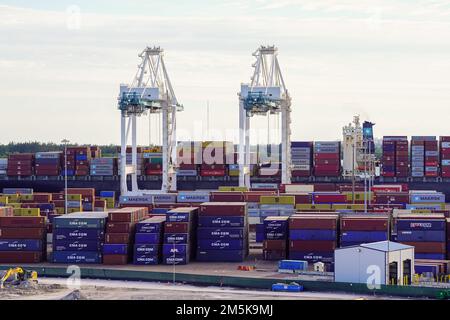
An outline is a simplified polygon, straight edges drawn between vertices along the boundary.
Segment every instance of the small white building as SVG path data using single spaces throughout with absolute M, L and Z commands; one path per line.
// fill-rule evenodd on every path
M 390 241 L 381 241 L 379 242 L 369 243 L 337 249 L 335 251 L 335 270 L 334 272 L 335 282 L 364 283 L 371 285 L 397 284 L 402 285 L 410 284 L 414 271 L 414 247 Z

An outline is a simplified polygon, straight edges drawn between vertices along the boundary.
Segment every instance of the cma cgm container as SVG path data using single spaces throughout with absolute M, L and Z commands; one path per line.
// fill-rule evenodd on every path
M 231 203 L 225 202 L 210 202 L 200 204 L 199 215 L 197 249 L 197 255 L 196 257 L 198 261 L 232 262 L 243 261 L 248 254 L 248 226 L 247 203 L 243 202 L 235 202 Z
M 289 222 L 289 259 L 301 260 L 305 260 L 312 263 L 318 262 L 322 262 L 326 264 L 328 270 L 332 271 L 334 268 L 334 250 L 337 246 L 338 242 L 338 215 L 334 214 L 325 214 L 312 213 L 308 214 L 297 214 L 290 217 Z
M 410 245 L 415 247 L 415 259 L 421 259 L 444 260 L 446 259 L 447 246 L 446 225 L 446 218 L 440 214 L 402 214 L 398 216 L 397 223 L 397 241 L 406 244 Z
M 439 143 L 440 147 L 440 158 L 441 172 L 441 176 L 444 178 L 450 178 L 450 136 L 441 136 L 440 139 Z
M 379 241 L 389 240 L 390 236 L 388 234 L 390 220 L 388 216 L 380 214 L 381 215 L 358 215 L 346 215 L 341 217 L 340 224 L 340 246 L 344 247 Z
M 340 175 L 341 171 L 341 163 L 340 159 L 341 149 L 341 142 L 337 141 L 329 142 L 319 141 L 314 143 L 314 176 L 324 176 L 335 177 Z
M 0 263 L 34 263 L 41 262 L 46 260 L 46 230 L 45 217 L 27 217 L 5 216 L 0 216 Z
M 264 228 L 263 229 L 264 236 L 263 247 L 263 260 L 282 260 L 287 258 L 287 252 L 288 244 L 289 236 L 288 238 L 289 230 L 289 217 L 285 216 L 277 216 L 273 217 L 266 217 L 263 224 Z
M 53 243 L 52 262 L 57 263 L 81 263 L 98 264 L 102 263 L 102 249 L 104 241 L 104 235 L 108 214 L 107 212 L 76 212 L 58 216 L 53 219 Z

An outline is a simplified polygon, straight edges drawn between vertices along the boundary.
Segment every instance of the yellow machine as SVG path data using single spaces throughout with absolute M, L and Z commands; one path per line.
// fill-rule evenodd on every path
M 38 275 L 36 271 L 30 270 L 25 270 L 20 267 L 14 267 L 16 268 L 11 268 L 0 273 L 0 288 L 3 289 L 5 284 L 6 283 L 12 286 L 15 286 L 23 284 L 27 282 L 33 282 L 37 283 Z

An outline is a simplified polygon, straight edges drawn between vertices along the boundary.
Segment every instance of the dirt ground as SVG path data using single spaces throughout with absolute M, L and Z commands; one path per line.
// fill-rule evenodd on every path
M 82 280 L 79 287 L 67 286 L 66 279 L 52 278 L 42 278 L 37 286 L 32 286 L 28 288 L 0 289 L 0 300 L 15 300 L 19 299 L 28 300 L 145 300 L 183 300 L 187 299 L 200 300 L 210 299 L 217 300 L 228 300 L 232 299 L 241 300 L 318 300 L 353 300 L 376 299 L 394 299 L 391 297 L 368 296 L 340 293 L 312 292 L 290 293 L 277 293 L 269 291 L 259 290 L 244 290 L 231 288 L 209 287 L 200 287 L 190 285 L 167 283 L 138 282 L 98 280 Z

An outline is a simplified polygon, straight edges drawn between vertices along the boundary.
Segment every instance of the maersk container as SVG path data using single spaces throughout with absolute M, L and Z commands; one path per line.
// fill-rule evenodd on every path
M 119 201 L 119 203 L 123 205 L 130 204 L 146 204 L 144 205 L 152 204 L 153 202 L 153 196 L 149 195 L 144 195 L 146 196 L 120 196 Z
M 337 239 L 337 235 L 336 230 L 310 230 L 305 229 L 301 230 L 290 230 L 289 235 L 290 240 L 328 240 L 332 241 Z
M 428 219 L 400 219 L 398 220 L 397 221 L 397 230 L 445 230 L 446 228 L 446 221 L 443 219 L 436 220 Z
M 341 241 L 344 242 L 375 242 L 387 240 L 387 232 L 379 231 L 348 231 L 341 233 Z
M 206 250 L 239 250 L 244 249 L 244 242 L 246 241 L 240 240 L 230 240 L 220 239 L 216 240 L 206 239 L 198 239 L 197 247 L 199 251 Z
M 164 236 L 163 240 L 165 244 L 187 244 L 189 240 L 189 234 L 187 233 L 176 233 L 172 234 L 168 233 L 165 233 Z
M 406 204 L 405 208 L 407 209 L 414 210 L 442 210 L 443 208 L 443 204 L 433 204 L 429 203 L 431 204 Z
M 177 196 L 177 198 L 176 202 L 183 203 L 199 203 L 208 202 L 210 201 L 210 197 L 209 193 L 191 192 L 179 192 Z
M 198 219 L 198 226 L 201 227 L 243 227 L 246 225 L 246 221 L 245 217 L 241 216 L 216 217 L 210 216 L 200 216 Z
M 33 189 L 31 188 L 3 188 L 3 189 L 2 193 L 5 195 L 14 195 L 18 194 L 25 195 L 29 195 L 33 194 Z
M 114 254 L 127 255 L 128 253 L 128 244 L 104 244 L 103 247 L 103 254 L 107 255 L 108 254 Z
M 0 239 L 0 251 L 43 251 L 43 241 L 41 240 L 29 239 Z
M 56 251 L 98 251 L 102 250 L 103 245 L 103 241 L 87 240 L 56 240 L 53 244 L 53 250 Z
M 200 239 L 209 239 L 213 240 L 218 239 L 243 239 L 245 235 L 244 233 L 244 229 L 242 228 L 205 228 L 201 227 L 197 229 L 197 238 Z
M 189 245 L 187 244 L 163 244 L 163 254 L 164 256 L 168 256 L 175 255 L 175 256 L 182 255 L 189 255 Z
M 418 203 L 445 203 L 445 194 L 439 193 L 430 193 L 428 194 L 415 194 L 411 195 L 410 200 L 411 204 Z
M 244 250 L 197 250 L 196 259 L 197 261 L 206 262 L 243 262 L 246 255 Z
M 157 244 L 161 242 L 161 233 L 136 233 L 135 236 L 135 242 L 141 244 Z
M 159 257 L 154 255 L 142 254 L 135 254 L 133 258 L 133 264 L 138 265 L 157 265 L 159 262 Z
M 175 203 L 177 199 L 177 195 L 175 194 L 155 194 L 154 196 L 153 194 L 153 199 L 154 203 Z
M 429 242 L 445 242 L 446 240 L 446 235 L 444 230 L 440 231 L 433 231 L 427 230 L 429 231 L 411 230 L 401 230 L 397 232 L 397 241 L 402 242 L 404 241 L 409 242 L 418 242 L 422 241 Z
M 78 263 L 83 264 L 102 264 L 102 254 L 98 252 L 94 252 L 78 251 L 75 252 L 71 251 L 56 251 L 52 253 L 52 263 L 74 264 Z

